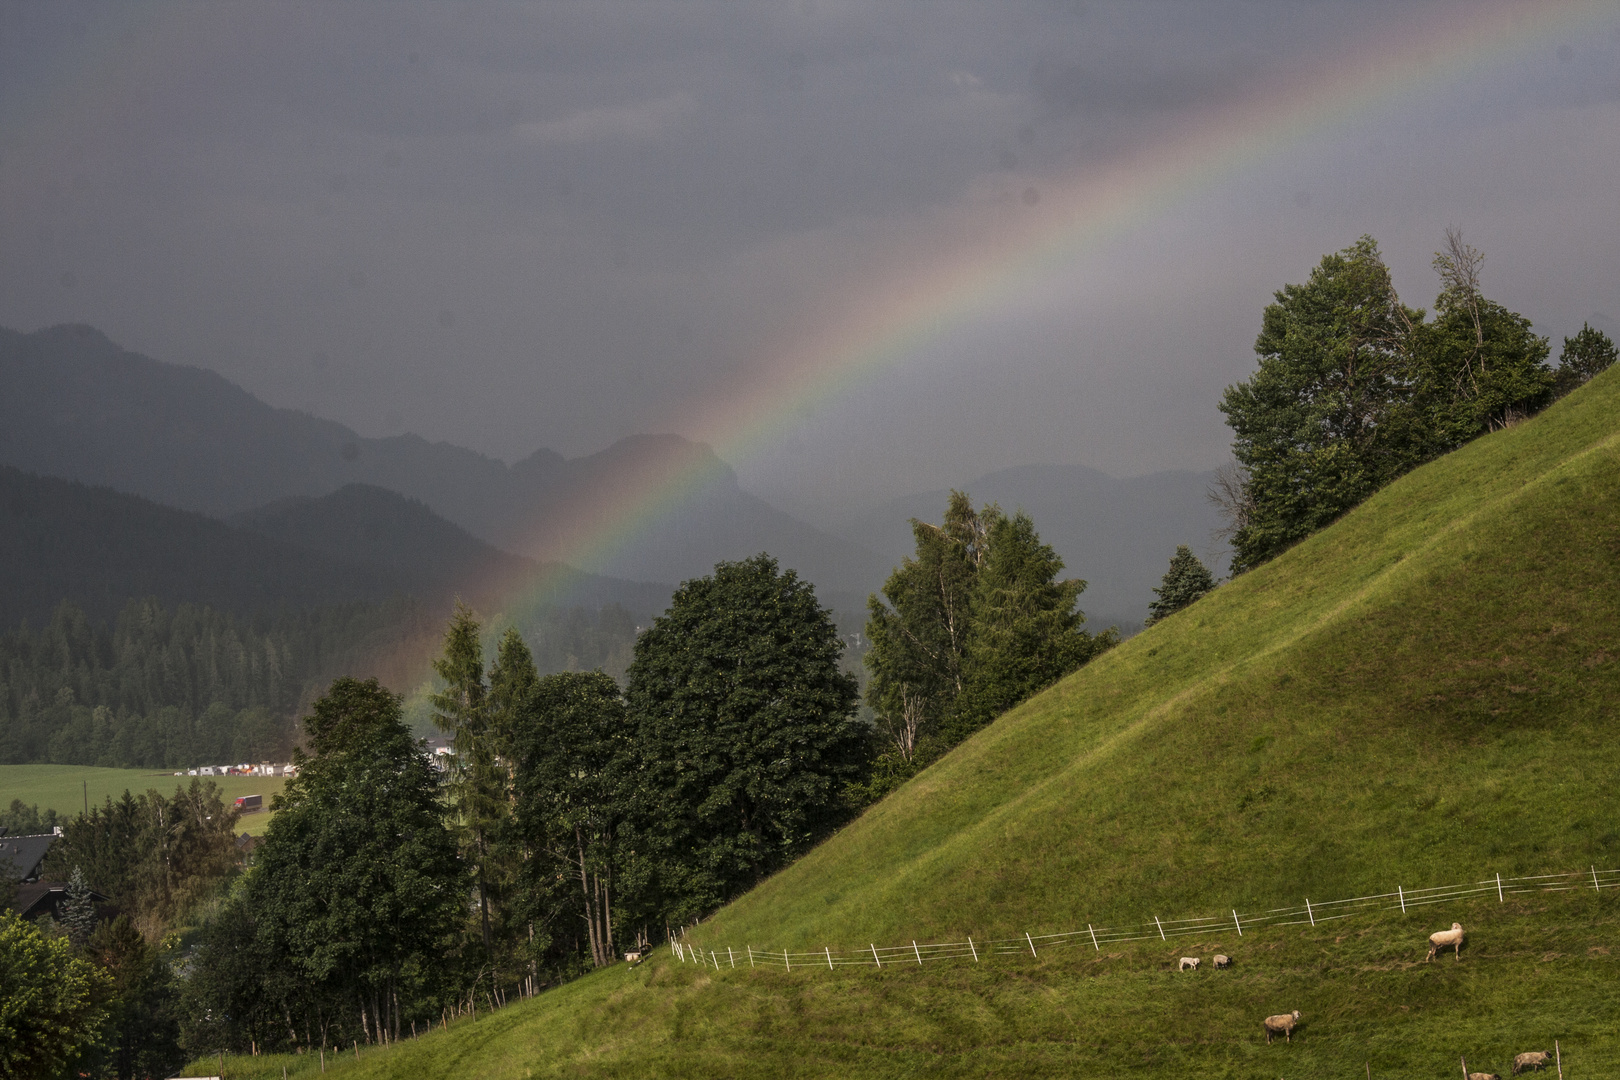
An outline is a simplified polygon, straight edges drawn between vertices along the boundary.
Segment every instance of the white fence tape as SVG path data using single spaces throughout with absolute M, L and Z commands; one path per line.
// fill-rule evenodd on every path
M 909 942 L 905 945 L 834 950 L 827 946 L 809 951 L 766 950 L 743 945 L 750 964 L 782 965 L 785 970 L 831 968 L 850 965 L 879 968 L 888 964 L 963 959 L 979 963 L 982 955 L 1022 955 L 1038 959 L 1038 950 L 1092 945 L 1099 952 L 1102 944 L 1196 936 L 1235 931 L 1241 934 L 1268 927 L 1311 925 L 1368 914 L 1452 902 L 1492 894 L 1502 903 L 1507 895 L 1620 888 L 1620 870 L 1598 870 L 1594 866 L 1585 871 L 1509 877 L 1496 876 L 1477 882 L 1412 889 L 1401 886 L 1391 892 L 1334 900 L 1308 900 L 1301 906 L 1244 913 L 1233 909 L 1229 915 L 1166 919 L 1156 916 L 1149 922 L 1110 927 L 1091 925 L 1082 930 L 1036 935 L 1026 932 L 1021 937 L 932 943 Z M 675 941 L 671 948 L 677 959 L 720 968 L 704 951 L 722 948 Z

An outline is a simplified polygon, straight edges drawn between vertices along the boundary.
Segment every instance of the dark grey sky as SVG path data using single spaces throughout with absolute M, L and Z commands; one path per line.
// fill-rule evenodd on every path
M 374 435 L 410 430 L 514 460 L 544 446 L 579 455 L 635 432 L 671 430 L 716 441 L 751 489 L 823 521 L 865 501 L 1037 461 L 1086 464 L 1119 474 L 1218 464 L 1227 438 L 1214 402 L 1252 363 L 1248 350 L 1270 292 L 1365 231 L 1379 238 L 1408 302 L 1428 304 L 1436 288 L 1427 262 L 1448 222 L 1486 252 L 1486 289 L 1558 339 L 1588 320 L 1620 332 L 1620 6 L 1513 2 L 1521 21 L 1457 56 L 1470 27 L 1501 20 L 1506 3 L 866 2 L 709 3 L 100 5 L 15 2 L 0 7 L 0 323 L 18 329 L 82 320 L 157 358 L 214 368 L 275 404 L 304 408 Z M 1322 71 L 1341 72 L 1345 108 L 1324 107 L 1245 162 L 1217 152 L 1165 197 L 967 314 L 799 407 L 779 409 L 766 390 L 749 400 L 764 428 L 730 443 L 713 421 L 727 399 L 807 341 L 848 323 L 865 299 L 956 261 L 974 267 L 973 237 L 1025 227 L 1062 192 L 1260 104 L 1319 86 Z M 1435 60 L 1401 65 L 1387 94 L 1362 101 L 1354 74 L 1413 48 Z

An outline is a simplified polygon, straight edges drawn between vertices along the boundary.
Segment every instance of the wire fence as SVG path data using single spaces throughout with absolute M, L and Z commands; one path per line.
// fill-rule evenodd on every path
M 1583 871 L 1512 877 L 1497 876 L 1470 883 L 1411 889 L 1400 886 L 1392 892 L 1329 901 L 1304 900 L 1302 906 L 1243 912 L 1231 908 L 1226 914 L 1170 919 L 1155 916 L 1152 921 L 1111 926 L 1087 925 L 1084 929 L 1037 935 L 1027 932 L 1020 937 L 926 943 L 914 941 L 899 945 L 796 951 L 698 945 L 686 940 L 670 943 L 678 960 L 723 970 L 779 966 L 788 971 L 857 966 L 880 968 L 897 964 L 922 966 L 931 961 L 956 960 L 980 961 L 999 956 L 1027 956 L 1035 960 L 1045 951 L 1090 947 L 1099 952 L 1103 945 L 1201 936 L 1234 931 L 1239 937 L 1267 928 L 1321 924 L 1381 912 L 1406 912 L 1414 908 L 1484 897 L 1505 903 L 1508 896 L 1620 888 L 1620 870 L 1597 870 L 1595 866 Z

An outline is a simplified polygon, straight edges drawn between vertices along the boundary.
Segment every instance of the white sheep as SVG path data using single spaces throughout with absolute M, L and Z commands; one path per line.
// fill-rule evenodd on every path
M 1280 1014 L 1266 1017 L 1263 1022 L 1266 1035 L 1267 1043 L 1271 1044 L 1274 1034 L 1284 1034 L 1287 1042 L 1291 1043 L 1291 1035 L 1300 1020 L 1300 1012 L 1296 1010 L 1289 1014 Z
M 1425 962 L 1433 960 L 1442 949 L 1450 948 L 1454 950 L 1454 957 L 1460 961 L 1460 948 L 1464 938 L 1464 932 L 1460 923 L 1454 922 L 1450 930 L 1435 932 L 1429 936 L 1430 945 Z
M 1184 957 L 1180 957 L 1179 966 L 1179 971 L 1195 970 L 1196 971 L 1200 963 L 1200 958 L 1196 957 Z
M 1534 1051 L 1521 1053 L 1515 1056 L 1512 1067 L 1512 1074 L 1517 1075 L 1526 1069 L 1539 1070 L 1553 1060 L 1553 1055 L 1545 1051 Z
M 1232 965 L 1232 961 L 1230 957 L 1223 954 L 1216 954 L 1213 958 L 1213 964 L 1216 969 L 1223 969 L 1228 968 Z
M 1498 1074 L 1479 1072 L 1472 1072 L 1467 1074 L 1468 1080 L 1501 1080 Z
M 639 965 L 643 958 L 643 953 L 639 951 L 630 951 L 625 954 L 625 958 L 626 962 L 632 965 Z

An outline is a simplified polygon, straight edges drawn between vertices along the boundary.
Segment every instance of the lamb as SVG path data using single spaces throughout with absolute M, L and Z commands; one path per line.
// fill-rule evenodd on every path
M 1266 1017 L 1263 1022 L 1268 1045 L 1272 1042 L 1274 1034 L 1284 1034 L 1287 1042 L 1291 1043 L 1291 1036 L 1300 1019 L 1300 1012 L 1296 1010 L 1289 1014 L 1280 1014 Z
M 1216 954 L 1213 958 L 1213 964 L 1216 969 L 1223 969 L 1228 968 L 1232 965 L 1232 961 L 1230 957 L 1223 954 Z
M 1190 969 L 1196 971 L 1200 963 L 1200 958 L 1196 957 L 1184 957 L 1180 957 L 1179 966 L 1179 971 L 1186 971 Z
M 1454 958 L 1460 961 L 1460 948 L 1464 938 L 1464 932 L 1460 923 L 1454 922 L 1450 930 L 1437 932 L 1430 935 L 1430 945 L 1425 962 L 1432 961 L 1441 950 L 1448 948 L 1454 949 Z
M 643 958 L 643 953 L 639 951 L 630 951 L 625 954 L 625 961 L 633 966 L 639 965 Z
M 1468 1080 L 1501 1080 L 1498 1074 L 1478 1072 L 1467 1073 Z
M 1523 1052 L 1515 1056 L 1512 1067 L 1512 1075 L 1517 1075 L 1526 1069 L 1539 1070 L 1553 1060 L 1553 1054 L 1543 1051 Z

